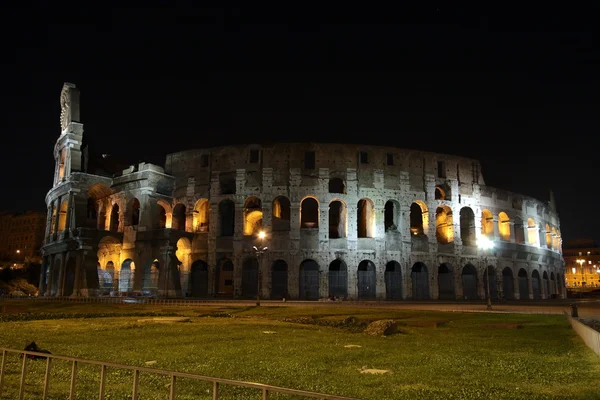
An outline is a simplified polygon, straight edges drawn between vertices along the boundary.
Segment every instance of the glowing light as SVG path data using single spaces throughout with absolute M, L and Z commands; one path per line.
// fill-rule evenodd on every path
M 260 239 L 264 239 L 266 235 L 266 234 L 264 231 L 260 231 L 258 234 L 258 236 Z
M 488 238 L 484 236 L 481 236 L 477 241 L 477 246 L 480 248 L 485 250 L 490 249 L 494 247 L 494 242 Z
M 572 269 L 572 273 L 575 274 L 576 273 L 576 269 L 574 266 Z
M 20 250 L 16 250 L 16 253 L 19 254 L 20 252 Z

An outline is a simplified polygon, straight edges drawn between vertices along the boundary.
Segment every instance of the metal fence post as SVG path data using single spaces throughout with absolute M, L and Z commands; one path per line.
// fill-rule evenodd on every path
M 8 351 L 4 350 L 2 352 L 2 360 L 0 366 L 0 397 L 1 399 L 5 371 L 6 359 L 7 352 Z
M 76 376 L 77 372 L 77 361 L 73 360 L 71 376 L 71 380 L 70 391 L 69 400 L 76 400 L 75 393 Z
M 20 381 L 19 396 L 19 400 L 22 400 L 24 396 L 25 383 L 27 371 L 27 365 L 28 355 L 26 354 L 22 354 L 23 356 L 22 368 L 21 373 Z
M 47 357 L 47 362 L 45 376 L 44 380 L 43 395 L 42 400 L 46 400 L 47 398 L 49 386 L 51 365 L 52 359 L 49 357 Z

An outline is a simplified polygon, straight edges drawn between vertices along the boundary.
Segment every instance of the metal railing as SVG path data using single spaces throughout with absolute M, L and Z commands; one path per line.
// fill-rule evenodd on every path
M 212 383 L 212 400 L 220 400 L 220 386 L 227 385 L 255 389 L 262 394 L 262 399 L 267 400 L 270 393 L 293 395 L 308 398 L 313 398 L 327 400 L 360 400 L 355 398 L 324 394 L 257 383 L 205 376 L 181 372 L 126 365 L 44 353 L 4 348 L 0 347 L 2 354 L 0 365 L 0 398 L 3 398 L 3 387 L 4 387 L 8 353 L 18 353 L 22 359 L 21 371 L 19 380 L 18 399 L 23 400 L 25 392 L 28 369 L 28 364 L 33 356 L 46 358 L 46 365 L 42 389 L 42 400 L 48 400 L 51 376 L 51 367 L 54 360 L 63 360 L 71 363 L 71 372 L 69 390 L 69 400 L 75 400 L 78 366 L 82 364 L 96 365 L 100 367 L 98 371 L 100 376 L 97 399 L 101 400 L 105 399 L 107 370 L 109 368 L 129 370 L 133 372 L 131 399 L 136 400 L 140 397 L 140 372 L 148 373 L 170 377 L 169 394 L 168 400 L 177 400 L 177 378 L 183 378 Z

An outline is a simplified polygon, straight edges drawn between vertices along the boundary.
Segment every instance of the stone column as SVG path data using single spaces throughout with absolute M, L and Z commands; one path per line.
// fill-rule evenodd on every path
M 57 292 L 57 296 L 63 296 L 64 290 L 65 272 L 66 262 L 66 258 L 67 254 L 68 253 L 65 252 L 61 253 L 61 257 L 59 269 L 58 284 Z

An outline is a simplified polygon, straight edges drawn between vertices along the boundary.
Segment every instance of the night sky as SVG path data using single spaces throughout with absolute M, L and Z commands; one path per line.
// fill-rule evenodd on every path
M 53 146 L 59 135 L 59 95 L 64 81 L 75 83 L 81 91 L 81 113 L 85 138 L 94 152 L 107 153 L 132 163 L 142 161 L 163 164 L 167 153 L 195 147 L 279 141 L 324 141 L 401 146 L 480 159 L 486 184 L 548 201 L 550 189 L 556 196 L 564 240 L 586 237 L 598 239 L 598 156 L 597 135 L 599 131 L 600 53 L 595 9 L 509 8 L 459 8 L 439 3 L 418 2 L 421 6 L 389 8 L 336 8 L 268 8 L 194 9 L 176 2 L 163 2 L 171 7 L 134 9 L 62 8 L 55 6 L 1 9 L 0 30 L 3 39 L 2 54 L 1 126 L 4 174 L 0 210 L 21 211 L 29 209 L 45 210 L 44 196 L 51 187 L 54 169 Z

